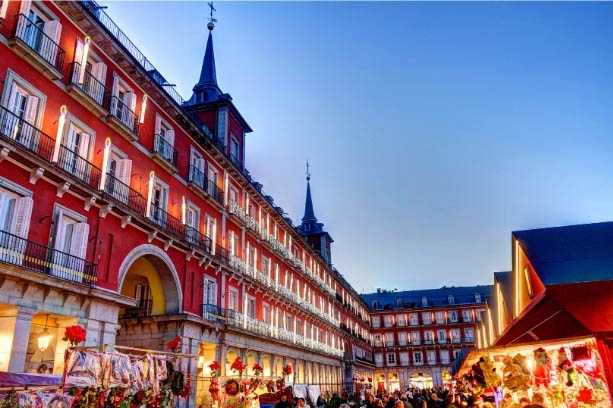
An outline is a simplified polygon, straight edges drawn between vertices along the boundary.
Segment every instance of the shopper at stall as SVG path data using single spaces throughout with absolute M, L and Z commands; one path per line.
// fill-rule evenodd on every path
M 288 401 L 287 396 L 286 394 L 282 394 L 280 398 L 280 400 L 275 406 L 275 408 L 293 408 L 292 404 Z

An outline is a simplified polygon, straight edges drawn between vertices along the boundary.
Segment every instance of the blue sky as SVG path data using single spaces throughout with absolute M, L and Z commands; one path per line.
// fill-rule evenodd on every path
M 510 269 L 510 232 L 518 229 L 613 220 L 613 3 L 410 3 L 218 2 L 214 40 L 220 88 L 229 94 L 255 131 L 247 139 L 247 167 L 268 193 L 298 222 L 302 216 L 305 192 L 304 163 L 308 158 L 312 166 L 312 189 L 316 214 L 334 238 L 333 262 L 358 291 L 386 288 L 411 289 L 492 283 L 492 272 Z M 208 8 L 204 2 L 106 2 L 111 16 L 185 98 L 198 78 L 205 45 Z

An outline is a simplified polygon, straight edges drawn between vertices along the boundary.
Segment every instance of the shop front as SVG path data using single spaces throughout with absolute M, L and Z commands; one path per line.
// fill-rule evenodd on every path
M 469 353 L 456 375 L 456 386 L 458 390 L 495 402 L 497 406 L 504 408 L 531 404 L 536 404 L 547 408 L 580 407 L 609 408 L 613 406 L 611 397 L 610 386 L 607 382 L 607 370 L 602 354 L 607 352 L 607 346 L 595 336 L 528 343 L 474 350 Z

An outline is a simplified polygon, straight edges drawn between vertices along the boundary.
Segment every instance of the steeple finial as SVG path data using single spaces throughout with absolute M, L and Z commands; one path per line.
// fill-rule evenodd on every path
M 306 178 L 307 182 L 310 181 L 310 177 L 311 177 L 309 169 L 310 167 L 308 160 L 306 162 Z
M 214 23 L 218 21 L 213 17 L 213 13 L 217 10 L 214 7 L 213 2 L 209 2 L 207 3 L 210 9 L 210 16 L 208 19 L 209 21 L 207 25 L 208 30 L 211 31 L 213 30 L 215 26 Z

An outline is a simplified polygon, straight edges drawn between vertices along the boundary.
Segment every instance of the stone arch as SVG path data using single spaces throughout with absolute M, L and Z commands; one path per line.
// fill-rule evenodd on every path
M 270 356 L 267 354 L 261 356 L 261 361 L 260 365 L 262 366 L 263 370 L 263 376 L 266 377 L 271 377 L 272 375 L 272 365 Z
M 150 244 L 142 244 L 132 249 L 126 256 L 119 267 L 118 282 L 118 292 L 120 292 L 127 274 L 134 262 L 143 257 L 149 261 L 155 268 L 160 278 L 164 290 L 167 314 L 182 313 L 183 297 L 181 283 L 178 277 L 178 274 L 174 265 L 167 253 L 157 246 Z
M 249 375 L 254 375 L 253 367 L 254 365 L 257 361 L 257 356 L 255 352 L 251 351 L 250 350 L 247 354 L 246 359 L 247 360 L 242 363 L 246 363 L 248 367 L 247 366 L 246 373 Z

